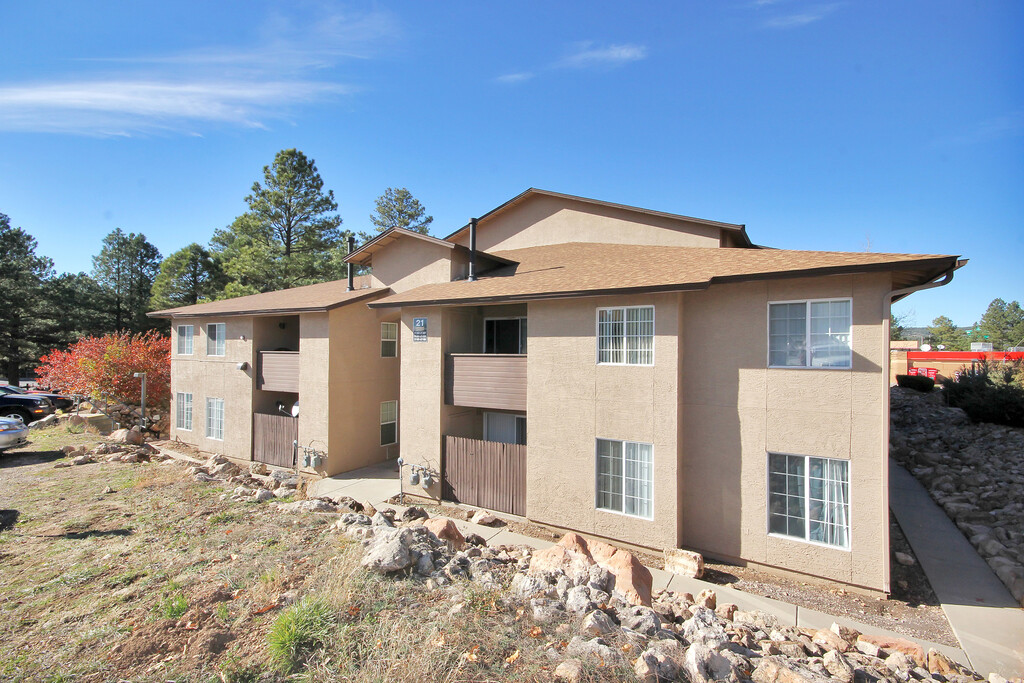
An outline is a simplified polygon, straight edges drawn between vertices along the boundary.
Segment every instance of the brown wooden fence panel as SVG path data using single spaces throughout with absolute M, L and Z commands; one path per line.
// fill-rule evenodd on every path
M 526 446 L 448 436 L 446 435 L 442 470 L 442 495 L 445 499 L 498 511 L 522 516 L 526 516 Z
M 259 413 L 253 413 L 253 459 L 270 465 L 293 468 L 294 456 L 294 442 L 297 437 L 296 420 L 290 416 Z

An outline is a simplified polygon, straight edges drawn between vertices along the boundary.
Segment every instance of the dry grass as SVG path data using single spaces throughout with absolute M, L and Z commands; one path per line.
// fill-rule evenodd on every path
M 299 623 L 299 636 L 316 631 L 287 657 L 294 670 L 288 681 L 415 681 L 548 680 L 553 666 L 541 646 L 563 647 L 570 631 L 536 627 L 515 605 L 505 605 L 500 594 L 462 583 L 459 590 L 431 589 L 410 578 L 383 578 L 360 570 L 361 547 L 327 531 L 331 516 L 281 514 L 264 505 L 219 500 L 224 488 L 190 481 L 179 465 L 110 463 L 53 469 L 59 445 L 96 439 L 57 428 L 24 449 L 3 456 L 0 501 L 4 524 L 0 528 L 0 680 L 236 682 L 285 680 L 283 659 L 273 660 L 267 636 L 287 621 L 297 608 L 279 606 L 286 601 L 316 601 L 330 617 Z M 593 680 L 623 680 L 628 671 L 593 670 Z

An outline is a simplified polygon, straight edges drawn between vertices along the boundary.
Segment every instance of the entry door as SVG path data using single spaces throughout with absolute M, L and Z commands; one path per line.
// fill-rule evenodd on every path
M 484 412 L 484 440 L 512 444 L 526 445 L 526 416 L 507 413 Z

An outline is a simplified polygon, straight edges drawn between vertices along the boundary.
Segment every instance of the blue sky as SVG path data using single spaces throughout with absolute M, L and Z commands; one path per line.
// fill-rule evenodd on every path
M 1023 299 L 1024 192 L 1024 2 L 827 2 L 748 0 L 712 2 L 460 3 L 180 2 L 41 2 L 0 4 L 0 211 L 34 235 L 59 270 L 88 271 L 103 236 L 116 227 L 145 234 L 166 255 L 192 241 L 203 243 L 245 209 L 243 198 L 279 149 L 297 147 L 315 160 L 349 230 L 366 230 L 375 198 L 389 186 L 407 186 L 435 218 L 433 232 L 441 236 L 531 186 L 745 225 L 755 242 L 783 248 L 961 254 L 972 260 L 947 287 L 914 295 L 896 307 L 922 326 L 941 313 L 964 325 L 976 321 L 992 298 Z

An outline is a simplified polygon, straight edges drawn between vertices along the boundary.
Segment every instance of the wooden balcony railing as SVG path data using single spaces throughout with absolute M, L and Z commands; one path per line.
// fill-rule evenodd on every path
M 523 354 L 449 354 L 446 358 L 445 379 L 445 400 L 448 405 L 526 411 L 527 368 L 527 356 Z
M 257 379 L 257 389 L 267 391 L 299 393 L 299 351 L 259 351 L 259 365 Z

